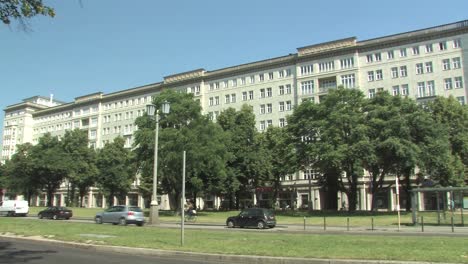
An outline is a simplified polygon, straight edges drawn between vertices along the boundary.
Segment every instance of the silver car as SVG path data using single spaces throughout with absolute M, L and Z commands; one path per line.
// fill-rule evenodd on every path
M 97 213 L 95 217 L 95 222 L 98 224 L 107 223 L 111 223 L 115 225 L 120 224 L 120 225 L 135 224 L 139 226 L 144 226 L 144 215 L 140 207 L 134 206 L 116 205 L 118 206 L 113 206 L 102 212 Z

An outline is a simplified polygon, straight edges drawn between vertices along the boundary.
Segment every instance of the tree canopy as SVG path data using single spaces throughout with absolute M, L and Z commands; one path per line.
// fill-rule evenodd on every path
M 2 0 L 0 3 L 0 17 L 1 21 L 5 24 L 10 24 L 12 19 L 20 20 L 21 21 L 26 18 L 30 18 L 37 15 L 41 15 L 53 17 L 55 16 L 55 12 L 53 8 L 48 6 L 44 5 L 42 0 Z

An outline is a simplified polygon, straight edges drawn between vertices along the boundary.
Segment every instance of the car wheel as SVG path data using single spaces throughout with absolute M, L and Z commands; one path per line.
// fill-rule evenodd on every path
M 262 221 L 258 221 L 257 224 L 257 228 L 260 229 L 264 229 L 265 227 L 265 223 Z
M 95 223 L 98 224 L 102 224 L 102 221 L 101 217 L 96 217 L 95 219 Z
M 141 223 L 137 223 L 136 225 L 141 227 L 142 226 L 145 224 L 142 222 Z
M 71 218 L 68 217 L 64 219 L 68 220 Z
M 122 218 L 119 220 L 119 224 L 122 225 L 127 225 L 126 219 L 124 218 Z
M 270 225 L 269 228 L 274 228 L 276 226 L 274 225 Z
M 53 215 L 52 218 L 53 220 L 57 220 L 58 218 L 58 216 L 57 215 Z
M 42 214 L 38 214 L 38 218 L 41 219 L 43 219 L 43 215 Z
M 227 227 L 230 228 L 234 228 L 235 226 L 234 221 L 230 220 L 227 222 Z

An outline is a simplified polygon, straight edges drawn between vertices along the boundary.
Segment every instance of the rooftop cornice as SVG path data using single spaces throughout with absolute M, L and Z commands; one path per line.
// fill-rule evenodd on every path
M 429 28 L 423 29 L 402 33 L 361 41 L 357 43 L 358 49 L 361 51 L 369 50 L 393 46 L 398 45 L 402 45 L 434 39 L 439 38 L 455 35 L 455 34 L 466 33 L 468 32 L 468 20 L 467 20 L 457 22 Z
M 4 109 L 4 112 L 8 112 L 20 110 L 29 108 L 33 108 L 35 110 L 40 110 L 45 109 L 50 107 L 39 104 L 34 103 L 27 101 L 25 101 L 20 103 L 8 106 Z

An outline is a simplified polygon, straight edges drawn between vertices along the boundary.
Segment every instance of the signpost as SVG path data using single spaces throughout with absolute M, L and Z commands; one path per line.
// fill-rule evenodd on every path
M 396 207 L 398 215 L 398 231 L 400 231 L 400 207 L 399 190 L 399 181 L 398 176 L 395 177 L 396 191 Z

